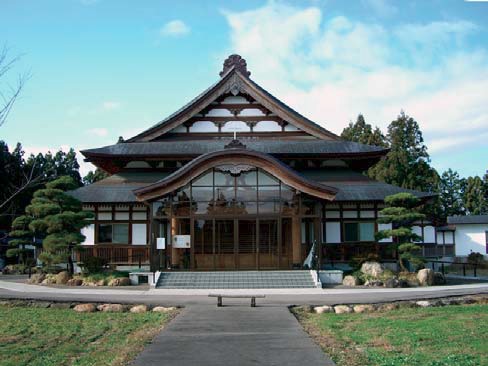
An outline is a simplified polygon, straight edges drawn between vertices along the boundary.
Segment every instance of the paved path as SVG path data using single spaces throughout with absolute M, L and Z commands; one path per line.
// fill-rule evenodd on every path
M 378 288 L 358 289 L 313 289 L 223 290 L 218 290 L 219 292 L 236 293 L 261 293 L 267 296 L 261 303 L 266 306 L 307 304 L 316 305 L 329 304 L 366 303 L 433 298 L 449 296 L 455 296 L 482 293 L 488 293 L 488 283 L 451 286 L 439 286 L 419 288 L 393 289 Z M 215 304 L 215 300 L 206 296 L 213 290 L 138 290 L 82 288 L 62 289 L 43 286 L 30 285 L 4 281 L 0 281 L 0 298 L 19 298 L 62 301 L 113 302 L 159 304 L 170 306 L 179 306 Z
M 250 308 L 248 299 L 231 300 L 224 298 L 224 304 L 233 304 L 222 308 L 214 306 L 189 306 L 161 332 L 155 339 L 134 361 L 133 366 L 153 366 L 157 365 L 172 366 L 198 365 L 205 366 L 234 365 L 238 366 L 257 365 L 288 365 L 325 366 L 334 364 L 308 336 L 302 329 L 298 322 L 286 307 L 259 307 L 259 300 L 257 308 Z

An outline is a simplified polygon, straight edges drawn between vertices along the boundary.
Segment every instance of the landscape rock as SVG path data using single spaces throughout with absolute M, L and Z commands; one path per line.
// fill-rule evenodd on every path
M 83 285 L 83 280 L 82 280 L 78 278 L 73 278 L 69 280 L 68 280 L 66 284 L 69 286 L 79 286 Z
M 395 310 L 399 308 L 399 305 L 396 303 L 388 303 L 380 305 L 378 309 L 381 311 L 390 311 Z
M 166 313 L 176 310 L 176 307 L 169 307 L 157 306 L 152 309 L 153 312 Z
M 364 285 L 366 286 L 373 287 L 381 287 L 383 286 L 383 282 L 379 280 L 367 280 Z
M 405 288 L 409 287 L 408 281 L 407 281 L 403 279 L 399 279 L 398 282 L 398 287 L 403 288 Z
M 382 267 L 380 263 L 371 261 L 372 262 L 364 262 L 361 267 L 361 272 L 367 275 L 372 276 L 377 278 L 378 277 L 384 272 L 384 268 Z
M 358 286 L 360 283 L 359 279 L 353 276 L 349 275 L 347 276 L 345 276 L 343 280 L 343 285 L 346 286 Z
M 130 310 L 131 313 L 144 313 L 148 311 L 148 307 L 145 305 L 136 305 L 131 307 Z
M 64 285 L 68 282 L 71 277 L 70 274 L 66 271 L 61 271 L 63 272 L 59 272 L 56 276 L 56 284 L 60 285 Z
M 46 277 L 46 275 L 42 273 L 36 273 L 32 275 L 30 279 L 28 279 L 28 283 L 33 284 L 39 284 L 43 282 Z
M 130 279 L 126 277 L 122 277 L 120 278 L 115 278 L 110 280 L 108 284 L 108 286 L 126 286 L 131 285 Z
M 430 301 L 424 300 L 422 301 L 416 301 L 416 303 L 415 304 L 420 307 L 432 307 L 433 305 Z
M 51 304 L 50 302 L 44 301 L 34 301 L 29 304 L 31 307 L 40 308 L 49 308 Z
M 354 304 L 353 309 L 355 313 L 374 312 L 376 309 L 374 305 L 368 304 L 363 304 L 361 305 L 355 305 Z
M 388 278 L 388 279 L 384 281 L 384 287 L 389 288 L 395 288 L 400 286 L 399 280 L 395 278 Z
M 434 272 L 430 269 L 422 269 L 418 271 L 417 276 L 418 281 L 421 286 L 432 286 L 434 282 Z
M 446 280 L 444 276 L 441 272 L 436 272 L 434 273 L 434 277 L 433 284 L 436 285 L 444 285 L 446 284 Z
M 314 307 L 314 312 L 318 314 L 326 313 L 330 313 L 334 312 L 334 307 L 327 305 L 323 305 L 325 306 L 320 306 Z
M 353 312 L 353 310 L 350 306 L 346 305 L 337 305 L 333 307 L 336 314 L 351 313 Z
M 74 311 L 83 313 L 87 312 L 92 313 L 90 312 L 94 312 L 97 310 L 94 304 L 90 303 L 83 303 L 85 304 L 80 304 L 76 305 L 73 309 Z
M 125 311 L 125 307 L 121 304 L 100 304 L 102 305 L 98 305 L 97 308 L 99 311 L 106 312 L 123 312 Z
M 46 285 L 55 284 L 56 282 L 56 275 L 48 274 L 42 282 L 42 284 L 48 284 Z

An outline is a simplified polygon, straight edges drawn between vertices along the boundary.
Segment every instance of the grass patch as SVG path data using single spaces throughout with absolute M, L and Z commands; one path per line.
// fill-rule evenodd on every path
M 163 327 L 166 322 L 171 318 L 172 314 L 156 313 L 147 312 L 142 314 L 122 313 L 78 313 L 68 309 L 47 309 L 24 307 L 12 307 L 0 306 L 0 366 L 49 366 L 74 365 L 78 366 L 105 365 L 117 366 L 125 365 L 137 355 L 143 348 Z
M 366 365 L 393 366 L 407 365 L 412 366 L 488 365 L 488 305 L 466 305 L 429 308 L 404 308 L 387 312 L 352 314 L 333 314 L 329 313 L 319 314 L 307 313 L 300 310 L 293 310 L 306 330 L 322 347 L 338 366 L 362 366 Z

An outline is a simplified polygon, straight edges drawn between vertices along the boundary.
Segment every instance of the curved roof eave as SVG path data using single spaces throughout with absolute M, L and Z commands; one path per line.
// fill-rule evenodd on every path
M 142 188 L 137 189 L 133 191 L 139 201 L 143 201 L 152 200 L 163 196 L 187 184 L 193 179 L 197 177 L 209 169 L 221 165 L 239 165 L 243 164 L 255 166 L 264 169 L 269 173 L 286 184 L 302 192 L 321 199 L 330 200 L 334 200 L 338 190 L 332 187 L 306 179 L 301 175 L 277 159 L 268 154 L 242 148 L 232 148 L 228 149 L 212 152 L 197 157 L 181 168 L 167 177 L 157 182 Z

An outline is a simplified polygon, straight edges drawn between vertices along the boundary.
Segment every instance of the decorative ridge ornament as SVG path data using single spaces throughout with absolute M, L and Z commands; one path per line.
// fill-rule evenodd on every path
M 241 57 L 242 56 L 236 54 L 232 54 L 224 61 L 223 66 L 223 71 L 218 74 L 222 77 L 233 67 L 238 71 L 245 77 L 249 77 L 251 73 L 247 70 L 247 64 L 246 60 Z
M 246 145 L 245 145 L 240 141 L 236 139 L 233 139 L 231 142 L 224 146 L 225 149 L 246 149 Z

